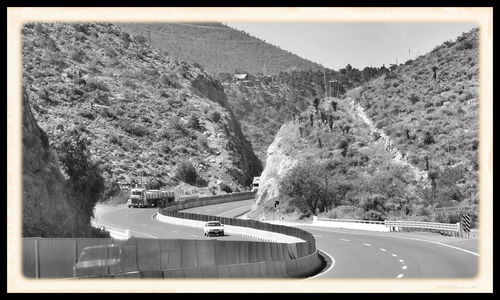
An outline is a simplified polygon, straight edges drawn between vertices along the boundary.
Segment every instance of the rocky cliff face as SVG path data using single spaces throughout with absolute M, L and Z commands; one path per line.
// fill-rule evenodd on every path
M 259 207 L 279 196 L 279 180 L 298 162 L 299 157 L 294 155 L 295 153 L 291 147 L 293 144 L 293 139 L 295 135 L 290 133 L 297 130 L 295 124 L 289 123 L 285 123 L 280 129 L 276 135 L 274 141 L 269 147 L 267 153 L 266 166 L 260 177 L 259 189 L 257 193 L 257 199 L 252 209 L 253 212 Z
M 22 217 L 22 233 L 24 237 L 69 237 L 77 231 L 82 229 L 89 230 L 88 225 L 79 223 L 76 216 L 78 212 L 71 202 L 71 189 L 65 184 L 65 179 L 59 170 L 57 161 L 49 145 L 48 136 L 37 124 L 33 116 L 28 99 L 27 93 L 23 91 L 23 109 L 22 120 L 23 124 L 22 135 L 22 184 L 23 188 Z
M 46 131 L 50 143 L 58 143 L 63 132 L 74 125 L 84 128 L 83 135 L 91 141 L 89 148 L 94 158 L 101 160 L 107 182 L 125 185 L 142 180 L 173 188 L 181 183 L 175 179 L 175 170 L 182 161 L 190 161 L 204 182 L 200 186 L 201 192 L 218 192 L 221 181 L 236 190 L 243 189 L 251 183 L 253 177 L 260 174 L 262 165 L 253 152 L 252 148 L 241 132 L 239 125 L 227 103 L 227 98 L 220 83 L 200 68 L 161 54 L 148 47 L 145 40 L 126 34 L 113 24 L 91 23 L 72 24 L 56 23 L 28 23 L 22 28 L 23 46 L 23 82 L 28 88 L 27 93 L 30 98 L 35 118 L 42 129 Z

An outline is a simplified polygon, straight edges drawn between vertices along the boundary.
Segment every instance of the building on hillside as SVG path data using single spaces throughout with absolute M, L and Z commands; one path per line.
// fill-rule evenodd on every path
M 233 77 L 233 81 L 241 81 L 248 80 L 249 78 L 249 74 L 245 73 L 241 74 L 234 74 Z

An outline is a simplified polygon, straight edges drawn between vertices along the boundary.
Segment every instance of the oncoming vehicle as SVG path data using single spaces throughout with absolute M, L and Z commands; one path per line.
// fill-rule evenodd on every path
M 260 177 L 254 177 L 252 185 L 252 192 L 257 191 L 258 191 L 259 187 L 260 179 Z
M 224 235 L 224 225 L 222 224 L 218 221 L 208 221 L 210 222 L 206 222 L 204 226 L 204 236 L 209 236 L 212 234 L 222 236 Z

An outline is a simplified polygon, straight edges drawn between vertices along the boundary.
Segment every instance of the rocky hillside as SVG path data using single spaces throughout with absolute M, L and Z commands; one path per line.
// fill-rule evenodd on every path
M 22 120 L 23 124 L 22 133 L 22 183 L 23 187 L 22 218 L 22 237 L 106 237 L 106 235 L 91 227 L 89 223 L 89 217 L 92 211 L 84 211 L 78 206 L 73 197 L 74 190 L 60 171 L 58 162 L 49 144 L 49 137 L 37 124 L 31 110 L 29 98 L 24 90 L 22 100 L 23 106 Z
M 390 138 L 391 146 L 398 149 L 400 158 L 416 167 L 429 173 L 431 182 L 438 189 L 447 187 L 438 196 L 450 205 L 463 204 L 476 204 L 478 200 L 478 155 L 479 137 L 478 124 L 479 120 L 478 111 L 479 97 L 478 93 L 479 79 L 478 28 L 462 34 L 453 41 L 448 41 L 437 47 L 427 54 L 396 68 L 392 73 L 350 91 L 346 94 L 372 121 L 376 128 L 384 132 Z
M 348 91 L 344 97 L 322 99 L 317 106 L 311 105 L 294 120 L 286 123 L 282 126 L 268 150 L 266 166 L 262 174 L 257 201 L 248 217 L 255 218 L 277 216 L 294 219 L 317 215 L 323 215 L 335 218 L 350 218 L 376 220 L 393 219 L 411 219 L 455 223 L 460 221 L 460 214 L 440 212 L 434 208 L 465 204 L 477 209 L 478 199 L 477 178 L 478 164 L 477 158 L 478 138 L 478 68 L 477 29 L 460 35 L 456 40 L 446 42 L 427 54 L 394 69 L 390 72 L 361 86 Z M 275 201 L 280 201 L 279 209 L 274 207 Z
M 28 23 L 22 28 L 23 48 L 23 80 L 37 121 L 42 129 L 47 133 L 50 144 L 58 145 L 68 129 L 79 125 L 82 134 L 90 141 L 89 149 L 92 156 L 101 162 L 108 187 L 137 183 L 141 180 L 157 188 L 166 187 L 175 188 L 181 194 L 185 190 L 218 193 L 222 184 L 229 186 L 234 190 L 242 190 L 251 183 L 252 177 L 260 174 L 262 167 L 250 144 L 242 134 L 240 126 L 228 104 L 227 97 L 220 83 L 200 68 L 159 53 L 146 45 L 146 41 L 131 36 L 113 24 L 92 23 L 78 24 L 50 23 Z M 198 175 L 196 181 L 187 184 L 179 179 L 179 166 L 186 161 L 194 166 Z
M 275 136 L 282 124 L 292 119 L 292 116 L 306 109 L 312 102 L 313 97 L 285 84 L 276 82 L 263 83 L 255 80 L 251 86 L 246 86 L 242 84 L 224 83 L 224 88 L 227 95 L 229 103 L 242 126 L 242 131 L 251 143 L 256 154 L 264 165 L 265 164 L 267 149 L 272 142 Z
M 318 64 L 300 57 L 295 54 L 272 45 L 243 31 L 237 30 L 220 23 L 118 23 L 117 25 L 123 30 L 133 36 L 140 36 L 148 42 L 152 47 L 167 53 L 172 56 L 188 62 L 200 64 L 206 70 L 215 75 L 221 73 L 232 73 L 236 70 L 253 74 L 263 73 L 268 74 L 276 74 L 281 71 L 302 70 L 321 70 L 325 68 Z

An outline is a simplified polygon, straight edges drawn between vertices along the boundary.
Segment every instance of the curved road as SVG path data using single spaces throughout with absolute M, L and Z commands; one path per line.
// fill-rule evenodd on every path
M 315 236 L 317 248 L 330 260 L 327 268 L 313 278 L 423 278 L 427 279 L 440 278 L 470 278 L 475 276 L 478 270 L 477 240 L 466 240 L 448 237 L 442 237 L 436 234 L 422 233 L 389 232 L 383 233 L 302 225 L 299 227 L 311 233 Z M 96 217 L 103 223 L 116 227 L 130 229 L 133 236 L 155 238 L 173 238 L 196 239 L 205 238 L 201 230 L 183 226 L 178 226 L 162 223 L 153 218 L 156 209 L 130 209 L 125 206 L 117 207 L 102 207 L 96 211 Z M 254 200 L 245 200 L 189 209 L 184 211 L 228 217 L 237 217 L 250 210 Z M 238 236 L 226 236 L 219 239 L 228 239 L 247 240 L 247 238 Z
M 155 217 L 158 208 L 129 208 L 125 205 L 110 206 L 100 205 L 96 205 L 95 218 L 103 225 L 122 230 L 129 229 L 131 236 L 143 238 L 174 239 L 206 239 L 201 229 L 184 226 L 173 225 L 158 221 Z M 255 241 L 255 239 L 239 236 L 232 236 L 227 234 L 224 236 L 210 237 L 211 239 L 226 240 L 248 240 Z M 232 211 L 236 206 L 229 205 L 227 209 L 221 208 L 220 215 L 227 217 L 235 217 L 239 214 L 234 215 Z M 234 212 L 238 213 L 238 208 Z

